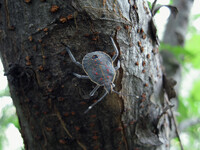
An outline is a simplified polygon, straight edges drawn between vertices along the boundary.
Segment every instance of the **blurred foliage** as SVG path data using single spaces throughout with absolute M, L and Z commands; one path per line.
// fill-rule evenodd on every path
M 9 88 L 8 85 L 5 89 L 0 91 L 0 97 L 6 96 L 10 96 Z
M 187 40 L 185 46 L 186 50 L 187 50 L 191 53 L 193 57 L 187 60 L 185 60 L 192 64 L 194 68 L 198 68 L 199 70 L 200 66 L 200 50 L 199 46 L 200 38 L 200 34 L 195 34 L 190 38 L 192 39 Z
M 152 8 L 152 3 L 149 1 L 147 1 L 147 3 L 150 9 Z
M 6 143 L 7 141 L 5 134 L 5 132 L 7 128 L 10 123 L 14 124 L 16 128 L 17 126 L 18 130 L 20 128 L 19 126 L 18 119 L 15 113 L 15 107 L 12 105 L 7 105 L 2 109 L 0 119 L 0 132 L 1 130 L 0 135 L 0 150 L 3 150 L 3 143 Z
M 185 149 L 199 150 L 200 148 L 200 125 L 198 124 L 195 125 L 189 128 L 188 128 L 187 132 L 188 130 L 187 134 L 188 132 L 188 143 L 190 144 L 184 145 L 185 147 Z
M 197 27 L 193 26 L 193 22 L 199 20 L 200 18 L 200 14 L 195 14 L 197 15 L 191 16 L 188 31 L 188 37 L 186 38 L 185 45 L 184 47 L 178 46 L 174 46 L 168 45 L 161 43 L 160 48 L 161 49 L 170 50 L 168 51 L 172 52 L 183 67 L 184 71 L 183 78 L 184 81 L 184 75 L 188 73 L 192 70 L 199 70 L 200 68 L 200 35 L 198 30 Z M 200 74 L 198 78 L 193 83 L 192 88 L 189 92 L 189 96 L 188 97 L 184 97 L 181 95 L 179 95 L 179 106 L 178 111 L 180 115 L 176 117 L 180 125 L 183 121 L 188 120 L 192 118 L 199 118 L 200 120 L 200 108 L 199 110 L 200 102 L 200 91 L 199 93 L 200 85 Z M 182 142 L 185 150 L 200 150 L 200 123 L 191 126 L 187 128 L 183 131 L 181 133 Z M 179 142 L 177 138 L 174 138 L 171 142 L 171 150 L 180 150 Z M 173 4 L 173 0 L 170 0 L 170 4 L 174 5 Z M 186 67 L 189 63 L 190 68 Z M 190 77 L 193 78 L 193 76 Z
M 185 70 L 187 68 L 186 73 L 187 73 L 192 69 L 200 69 L 200 50 L 199 46 L 200 40 L 200 34 L 193 33 L 195 32 L 189 32 L 193 34 L 191 34 L 191 38 L 187 40 L 186 39 L 185 47 L 176 46 L 166 45 L 162 43 L 160 49 L 165 49 L 171 51 L 182 65 Z M 188 97 L 183 97 L 179 94 L 179 107 L 178 111 L 180 115 L 177 118 L 180 125 L 184 120 L 191 118 L 200 118 L 200 108 L 199 110 L 200 102 L 200 91 L 199 93 L 200 85 L 200 74 L 199 77 L 198 81 L 195 81 Z M 188 149 L 196 150 L 200 150 L 200 123 L 195 125 L 194 125 L 187 128 L 186 130 L 181 132 L 181 136 L 184 142 L 183 143 L 185 150 L 190 150 Z M 177 139 L 173 139 L 172 142 L 172 149 L 179 150 L 180 148 L 179 144 Z M 188 68 L 184 66 L 191 63 L 192 67 L 188 69 Z
M 200 85 L 200 80 L 199 80 L 195 82 L 189 96 L 187 98 L 179 96 L 179 108 L 178 110 L 180 114 L 181 115 L 177 117 L 179 123 L 181 124 L 183 120 L 189 119 L 196 118 L 200 118 L 200 108 L 199 110 L 200 102 L 200 91 L 199 93 Z M 192 150 L 199 150 L 200 148 L 200 121 L 199 123 L 192 126 L 191 126 L 183 131 L 181 132 L 187 137 L 183 138 L 188 140 L 185 142 L 183 142 L 184 148 L 187 150 L 191 149 Z M 188 120 L 189 123 L 190 120 Z
M 162 43 L 161 42 L 160 49 L 163 50 L 168 50 L 172 52 L 180 63 L 184 66 L 186 64 L 192 64 L 194 68 L 199 69 L 200 67 L 200 50 L 199 46 L 200 38 L 200 34 L 194 34 L 190 39 L 186 41 L 185 46 L 186 47 L 177 46 L 173 46 Z
M 197 117 L 199 117 L 200 119 L 200 108 L 199 110 L 200 102 L 200 91 L 199 93 L 200 85 L 200 80 L 199 80 L 195 82 L 194 83 L 194 84 L 189 96 L 187 98 L 179 96 L 180 101 L 179 103 L 179 107 L 178 111 L 179 111 L 181 115 L 177 118 L 179 122 L 180 122 L 188 118 Z M 199 126 L 200 128 L 200 125 Z
M 1 113 L 2 113 L 2 115 L 0 119 L 1 127 L 2 128 L 6 127 L 4 128 L 6 128 L 9 123 L 10 123 L 14 124 L 16 128 L 20 129 L 19 122 L 18 124 L 18 119 L 15 113 L 16 113 L 15 108 L 13 105 L 6 105 L 3 109 Z
M 3 144 L 7 142 L 7 139 L 5 135 L 5 132 L 8 126 L 8 125 L 12 123 L 16 128 L 20 129 L 20 128 L 14 105 L 5 105 L 7 106 L 3 107 L 0 113 L 0 150 L 3 150 Z M 0 92 L 0 98 L 4 96 L 8 96 L 10 95 L 9 93 L 9 89 L 7 86 L 7 88 L 1 91 Z
M 170 0 L 169 5 L 173 5 L 173 0 Z
M 200 18 L 200 14 L 197 14 L 193 16 L 192 19 L 193 21 Z

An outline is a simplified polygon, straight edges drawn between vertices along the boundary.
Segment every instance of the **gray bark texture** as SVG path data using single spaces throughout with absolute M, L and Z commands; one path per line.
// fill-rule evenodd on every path
M 0 6 L 0 47 L 1 57 L 8 80 L 12 99 L 16 108 L 23 138 L 26 149 L 35 150 L 45 149 L 48 150 L 87 150 L 99 149 L 104 150 L 161 150 L 169 149 L 170 134 L 171 120 L 167 112 L 167 105 L 165 101 L 167 95 L 163 86 L 163 72 L 159 59 L 158 47 L 157 43 L 150 33 L 152 29 L 149 23 L 152 17 L 146 0 L 122 0 L 69 0 L 65 1 L 55 0 L 48 1 L 42 0 L 26 0 L 22 1 L 10 0 L 2 0 Z M 86 114 L 82 114 L 94 101 L 102 96 L 104 92 L 102 86 L 92 98 L 87 96 L 96 85 L 89 80 L 81 80 L 72 75 L 73 71 L 80 74 L 85 74 L 83 70 L 78 67 L 72 62 L 61 43 L 62 42 L 69 46 L 76 59 L 80 62 L 85 54 L 98 50 L 103 51 L 112 56 L 114 51 L 110 39 L 111 34 L 120 52 L 118 59 L 121 60 L 121 67 L 117 73 L 115 83 L 115 91 L 122 91 L 122 96 L 112 93 L 108 95 L 102 101 Z M 135 97 L 139 95 L 139 100 Z

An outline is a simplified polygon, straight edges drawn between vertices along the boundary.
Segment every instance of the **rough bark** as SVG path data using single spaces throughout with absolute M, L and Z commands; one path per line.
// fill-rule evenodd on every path
M 88 149 L 101 149 L 105 150 L 118 149 L 140 149 L 144 150 L 163 149 L 168 149 L 169 144 L 170 118 L 165 114 L 166 106 L 164 99 L 165 93 L 163 89 L 163 84 L 162 71 L 156 41 L 152 37 L 150 33 L 151 29 L 149 23 L 152 18 L 146 1 L 96 0 L 40 1 L 26 1 L 5 0 L 1 2 L 0 31 L 0 48 L 2 61 L 8 78 L 11 95 L 16 108 L 26 149 L 36 150 L 43 149 L 53 150 L 58 149 L 67 149 L 71 150 Z M 69 46 L 76 59 L 81 62 L 83 56 L 89 52 L 100 50 L 112 55 L 113 48 L 108 37 L 113 33 L 114 39 L 120 51 L 121 67 L 117 73 L 115 84 L 117 91 L 122 91 L 122 97 L 113 93 L 109 94 L 105 99 L 84 116 L 83 113 L 87 108 L 90 105 L 103 94 L 103 88 L 99 90 L 93 97 L 89 98 L 87 95 L 94 88 L 95 84 L 88 80 L 80 80 L 73 76 L 72 72 L 83 74 L 85 72 L 73 64 L 61 43 L 62 42 Z M 129 95 L 139 95 L 138 99 Z

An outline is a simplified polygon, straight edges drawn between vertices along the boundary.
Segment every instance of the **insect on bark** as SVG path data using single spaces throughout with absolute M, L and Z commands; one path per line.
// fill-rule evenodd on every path
M 120 67 L 120 63 L 119 59 L 116 67 L 113 66 L 113 62 L 115 61 L 118 56 L 119 52 L 117 47 L 112 37 L 110 37 L 112 44 L 114 48 L 115 52 L 114 56 L 112 58 L 107 54 L 101 51 L 96 51 L 89 53 L 85 55 L 82 61 L 82 64 L 75 59 L 68 46 L 66 46 L 66 50 L 68 53 L 72 61 L 78 66 L 84 70 L 87 75 L 81 75 L 76 73 L 72 73 L 78 78 L 83 79 L 89 79 L 96 84 L 97 84 L 95 88 L 91 91 L 89 95 L 92 96 L 93 96 L 95 92 L 99 89 L 100 86 L 103 86 L 105 90 L 105 92 L 102 97 L 97 100 L 96 102 L 89 106 L 87 110 L 83 113 L 87 113 L 90 110 L 106 96 L 107 94 L 112 92 L 113 91 L 118 94 L 120 94 L 112 89 L 115 87 L 115 84 L 113 83 L 115 78 L 116 72 Z

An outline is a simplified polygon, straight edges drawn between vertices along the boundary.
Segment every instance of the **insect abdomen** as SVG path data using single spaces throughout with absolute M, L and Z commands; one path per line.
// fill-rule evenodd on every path
M 115 75 L 115 70 L 113 66 L 112 61 L 109 55 L 106 54 L 102 52 L 97 51 L 97 52 L 88 53 L 83 59 L 83 66 L 84 70 L 88 75 L 92 81 L 96 83 L 97 84 L 101 85 L 105 85 L 105 83 L 112 83 L 114 79 Z

